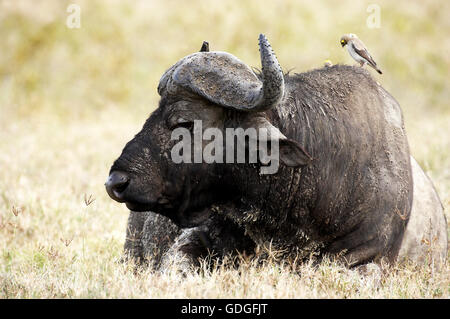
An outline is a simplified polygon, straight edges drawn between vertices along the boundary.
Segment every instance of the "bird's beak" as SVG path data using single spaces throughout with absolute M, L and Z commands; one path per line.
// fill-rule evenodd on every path
M 343 48 L 346 44 L 345 41 L 341 41 L 341 45 Z

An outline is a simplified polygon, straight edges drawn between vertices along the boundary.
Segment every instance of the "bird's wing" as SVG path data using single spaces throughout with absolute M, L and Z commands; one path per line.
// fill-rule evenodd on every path
M 356 53 L 358 54 L 365 59 L 371 64 L 374 66 L 376 66 L 377 65 L 373 58 L 372 58 L 370 54 L 361 40 L 357 39 L 353 39 L 351 42 L 351 44 Z

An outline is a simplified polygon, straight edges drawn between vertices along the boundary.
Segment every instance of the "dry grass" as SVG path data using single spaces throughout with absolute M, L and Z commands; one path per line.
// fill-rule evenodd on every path
M 369 29 L 365 25 L 367 2 L 341 1 L 337 3 L 289 1 L 216 1 L 213 6 L 208 1 L 135 1 L 79 1 L 82 11 L 81 29 L 68 29 L 65 25 L 67 1 L 1 1 L 0 6 L 0 237 L 0 298 L 104 297 L 109 298 L 165 297 L 315 298 L 448 298 L 450 294 L 450 270 L 448 262 L 440 273 L 412 265 L 399 265 L 385 271 L 381 277 L 376 274 L 364 277 L 328 260 L 317 266 L 307 264 L 294 271 L 292 265 L 267 262 L 257 267 L 254 261 L 246 261 L 237 269 L 217 265 L 183 277 L 174 269 L 161 275 L 144 269 L 134 272 L 133 265 L 120 263 L 127 216 L 126 208 L 108 199 L 103 184 L 110 166 L 126 142 L 139 130 L 145 119 L 157 104 L 156 86 L 163 71 L 183 56 L 199 49 L 203 40 L 208 40 L 212 49 L 231 52 L 250 65 L 258 66 L 257 35 L 266 32 L 285 70 L 294 67 L 297 72 L 321 66 L 325 59 L 343 63 L 353 63 L 337 42 L 341 34 L 352 31 L 363 38 L 384 72 L 383 76 L 374 75 L 399 101 L 403 109 L 412 153 L 434 181 L 448 214 L 450 206 L 450 86 L 448 78 L 450 67 L 450 34 L 449 3 L 440 1 L 395 2 L 381 1 L 381 29 Z

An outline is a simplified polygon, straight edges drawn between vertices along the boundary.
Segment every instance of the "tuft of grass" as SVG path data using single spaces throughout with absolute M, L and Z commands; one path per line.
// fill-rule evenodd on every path
M 241 258 L 238 268 L 206 258 L 199 273 L 180 274 L 176 266 L 162 274 L 120 263 L 128 213 L 126 208 L 110 199 L 103 188 L 109 168 L 124 146 L 138 131 L 158 102 L 156 87 L 163 72 L 182 57 L 198 50 L 204 40 L 209 41 L 211 49 L 230 52 L 251 66 L 260 67 L 257 43 L 259 32 L 267 35 L 283 68 L 300 72 L 319 67 L 328 59 L 335 63 L 354 64 L 352 60 L 337 42 L 343 33 L 353 32 L 361 37 L 384 72 L 382 76 L 371 73 L 399 102 L 403 109 L 412 154 L 433 180 L 443 203 L 449 222 L 450 194 L 450 84 L 448 78 L 450 67 L 450 38 L 443 35 L 450 33 L 449 2 L 378 1 L 381 11 L 381 29 L 369 29 L 366 25 L 368 1 L 311 2 L 294 0 L 280 1 L 224 1 L 211 3 L 204 1 L 158 1 L 80 0 L 81 29 L 68 29 L 65 24 L 69 1 L 33 0 L 0 1 L 0 178 L 0 298 L 366 298 L 449 298 L 450 272 L 448 260 L 440 272 L 432 272 L 427 266 L 397 265 L 363 276 L 328 259 L 319 264 Z

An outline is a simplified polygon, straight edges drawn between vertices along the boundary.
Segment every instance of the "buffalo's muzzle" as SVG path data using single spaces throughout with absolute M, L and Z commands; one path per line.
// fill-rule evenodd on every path
M 105 184 L 106 190 L 109 196 L 113 199 L 119 202 L 124 202 L 123 198 L 123 194 L 127 187 L 128 187 L 130 180 L 129 176 L 126 173 L 118 171 L 113 171 L 109 176 Z

